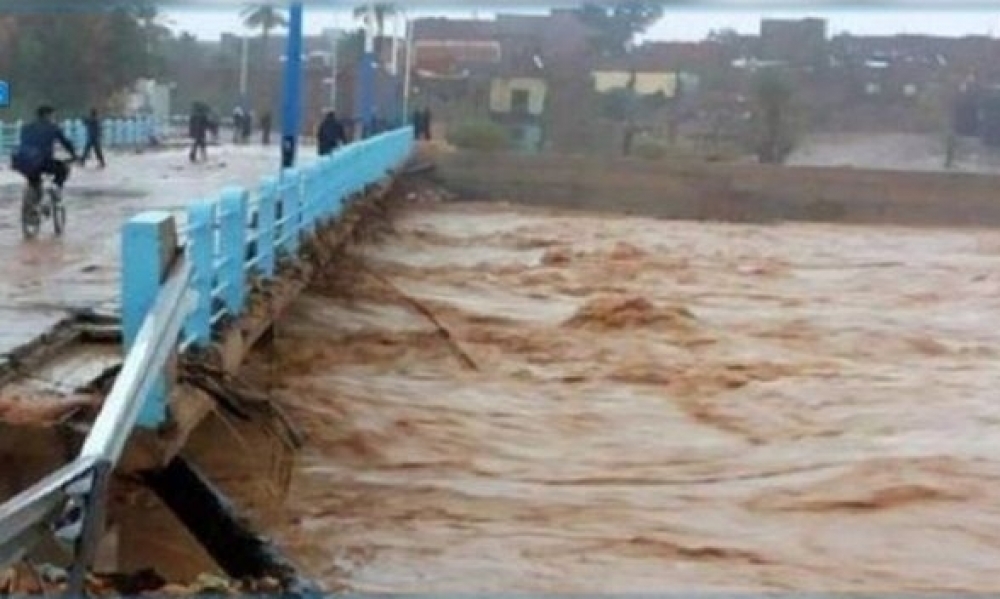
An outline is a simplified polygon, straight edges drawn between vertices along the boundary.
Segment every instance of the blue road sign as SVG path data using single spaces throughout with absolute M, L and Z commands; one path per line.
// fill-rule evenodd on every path
M 9 107 L 10 103 L 10 91 L 9 84 L 4 80 L 0 79 L 0 108 L 4 108 Z

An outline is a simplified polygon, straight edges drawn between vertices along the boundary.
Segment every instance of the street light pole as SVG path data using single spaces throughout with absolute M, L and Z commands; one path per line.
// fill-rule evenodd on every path
M 405 22 L 406 27 L 404 87 L 403 90 L 403 118 L 405 123 L 408 118 L 410 113 L 409 109 L 411 88 L 411 76 L 413 65 L 413 24 L 407 13 Z
M 365 33 L 365 48 L 359 66 L 359 87 L 357 112 L 361 121 L 362 135 L 364 137 L 371 132 L 374 119 L 374 95 L 376 59 L 375 50 L 374 29 L 375 13 L 373 3 L 369 2 L 368 6 Z
M 239 90 L 240 89 L 241 104 L 246 102 L 248 81 L 248 36 L 244 34 L 242 37 L 241 46 L 241 57 Z
M 337 88 L 338 66 L 338 54 L 339 32 L 333 31 L 331 34 L 331 55 L 330 53 L 331 69 L 330 98 L 330 108 L 336 111 L 337 103 Z
M 283 117 L 282 121 L 283 133 L 281 153 L 281 162 L 282 168 L 291 168 L 295 163 L 301 113 L 302 24 L 302 14 L 303 10 L 301 2 L 294 2 L 290 5 L 289 14 L 288 33 L 284 74 L 283 105 Z

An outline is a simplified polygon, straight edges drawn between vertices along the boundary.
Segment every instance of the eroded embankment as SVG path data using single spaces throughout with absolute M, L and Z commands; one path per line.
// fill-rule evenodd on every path
M 1000 329 L 994 326 L 1000 233 L 793 225 L 776 227 L 670 222 L 561 213 L 495 205 L 416 205 L 396 223 L 396 235 L 357 250 L 296 304 L 279 331 L 275 353 L 257 353 L 254 367 L 280 373 L 277 397 L 309 438 L 295 475 L 287 520 L 276 529 L 279 542 L 333 589 L 396 591 L 943 590 L 997 591 L 1000 586 L 1000 525 L 995 396 Z

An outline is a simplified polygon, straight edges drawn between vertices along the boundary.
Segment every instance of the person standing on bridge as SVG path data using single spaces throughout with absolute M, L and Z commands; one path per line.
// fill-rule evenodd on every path
M 209 121 L 206 107 L 196 104 L 192 107 L 192 111 L 189 120 L 189 134 L 192 139 L 192 144 L 189 155 L 190 162 L 196 163 L 199 150 L 203 161 L 207 161 L 207 137 L 209 126 Z
M 261 138 L 262 144 L 266 146 L 269 145 L 272 125 L 272 116 L 270 111 L 265 111 L 262 115 L 260 119 Z
M 86 132 L 86 141 L 83 153 L 81 159 L 81 165 L 85 166 L 91 151 L 93 151 L 99 163 L 100 168 L 105 169 L 106 165 L 102 149 L 102 122 L 99 117 L 97 109 L 93 108 L 90 112 L 87 118 L 84 119 L 84 123 Z
M 317 138 L 318 152 L 320 156 L 325 156 L 329 154 L 336 148 L 345 143 L 345 134 L 343 125 L 337 118 L 335 111 L 329 110 L 326 114 L 318 129 Z

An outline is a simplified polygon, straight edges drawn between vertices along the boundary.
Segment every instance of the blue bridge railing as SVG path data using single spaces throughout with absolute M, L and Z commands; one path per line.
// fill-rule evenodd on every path
M 176 251 L 181 251 L 191 267 L 190 288 L 197 296 L 193 310 L 185 319 L 179 345 L 180 351 L 209 345 L 221 322 L 242 316 L 247 304 L 251 278 L 266 280 L 275 276 L 280 257 L 296 257 L 302 238 L 341 215 L 348 198 L 377 182 L 407 159 L 414 143 L 411 128 L 404 128 L 345 146 L 301 169 L 286 169 L 277 177 L 265 177 L 254 190 L 236 187 L 223 190 L 219 197 L 190 204 Z M 123 240 L 122 313 L 125 347 L 129 350 L 164 278 L 157 268 L 161 256 L 174 251 L 162 237 L 162 230 L 171 216 L 165 213 L 146 213 L 126 223 Z M 159 384 L 140 412 L 138 425 L 151 428 L 159 427 L 166 419 L 165 388 Z
M 169 381 L 166 372 L 172 357 L 188 349 L 208 346 L 225 320 L 239 317 L 247 307 L 252 277 L 267 279 L 277 276 L 282 258 L 296 259 L 301 239 L 338 218 L 352 196 L 389 175 L 407 160 L 413 145 L 413 131 L 407 127 L 348 146 L 301 169 L 288 169 L 275 178 L 265 178 L 253 192 L 237 187 L 224 190 L 218 198 L 193 204 L 187 211 L 187 227 L 177 227 L 171 213 L 147 212 L 127 221 L 122 234 L 122 325 L 126 356 L 121 370 L 76 459 L 0 506 L 0 570 L 20 559 L 46 537 L 58 539 L 74 553 L 69 582 L 69 595 L 81 595 L 88 566 L 92 563 L 101 532 L 110 474 L 117 465 L 134 427 L 157 428 L 166 422 Z
M 105 149 L 133 148 L 148 145 L 151 139 L 162 137 L 163 128 L 152 116 L 122 119 L 103 119 L 102 124 L 102 144 Z M 8 156 L 19 143 L 19 134 L 23 121 L 9 122 L 0 121 L 0 157 Z M 78 151 L 82 152 L 86 139 L 86 130 L 82 120 L 73 119 L 60 122 L 66 136 L 74 143 Z

